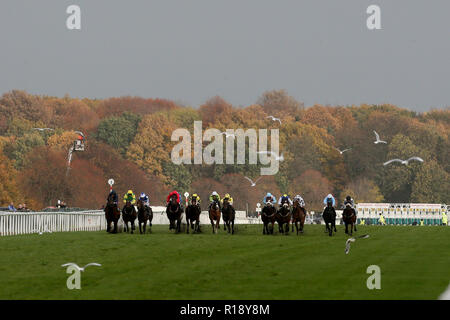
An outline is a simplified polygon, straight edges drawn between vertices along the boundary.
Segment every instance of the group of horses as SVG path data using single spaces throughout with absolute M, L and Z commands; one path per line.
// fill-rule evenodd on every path
M 297 235 L 303 232 L 306 215 L 306 209 L 300 205 L 299 199 L 294 199 L 291 210 L 289 203 L 283 203 L 278 210 L 272 202 L 268 201 L 262 210 L 261 217 L 263 224 L 263 234 L 273 234 L 275 221 L 278 225 L 280 234 L 289 234 L 289 225 L 292 221 L 292 233 L 295 225 Z M 176 233 L 181 232 L 181 223 L 183 211 L 185 211 L 186 221 L 186 233 L 189 233 L 189 225 L 195 234 L 201 232 L 200 227 L 200 219 L 201 209 L 199 204 L 195 198 L 188 205 L 185 210 L 177 200 L 177 195 L 172 195 L 165 211 L 170 222 L 169 230 L 174 229 Z M 140 233 L 146 233 L 147 220 L 149 223 L 149 232 L 151 233 L 153 214 L 152 209 L 144 204 L 142 200 L 137 200 L 137 210 L 128 200 L 122 210 L 122 216 L 124 223 L 124 231 L 133 233 L 135 229 L 135 220 L 138 219 Z M 213 200 L 208 211 L 213 233 L 217 233 L 220 228 L 220 223 L 221 215 L 224 222 L 224 230 L 231 234 L 235 233 L 234 226 L 235 212 L 230 203 L 225 199 L 221 210 L 217 200 Z M 107 232 L 117 233 L 117 226 L 121 213 L 117 205 L 113 200 L 112 196 L 109 196 L 104 210 L 107 223 Z M 336 213 L 333 207 L 329 205 L 324 210 L 322 215 L 326 225 L 325 232 L 328 232 L 331 237 L 336 230 Z M 356 212 L 350 205 L 346 205 L 343 212 L 343 221 L 345 224 L 345 233 L 348 233 L 348 228 L 350 225 L 350 236 L 356 228 Z M 131 229 L 127 224 L 131 223 Z
M 278 223 L 280 235 L 281 234 L 289 235 L 289 225 L 292 220 L 292 233 L 295 225 L 297 234 L 303 233 L 304 224 L 306 216 L 306 209 L 300 205 L 299 199 L 294 199 L 292 209 L 290 209 L 289 203 L 285 202 L 281 205 L 278 211 L 270 199 L 263 208 L 261 212 L 261 217 L 263 224 L 263 234 L 273 234 L 274 230 L 274 225 L 276 221 Z M 269 223 L 272 226 L 269 229 Z
M 187 223 L 186 233 L 189 233 L 189 226 L 195 234 L 201 232 L 200 227 L 200 219 L 201 209 L 199 203 L 194 198 L 185 209 L 181 205 L 177 200 L 177 195 L 171 195 L 166 209 L 166 213 L 170 223 L 169 230 L 174 229 L 176 233 L 181 232 L 181 225 L 182 215 L 185 210 L 186 225 Z M 147 220 L 150 227 L 149 232 L 151 232 L 153 213 L 152 209 L 144 204 L 141 200 L 137 200 L 137 209 L 128 200 L 122 210 L 122 218 L 124 222 L 124 232 L 130 232 L 129 222 L 131 225 L 131 234 L 135 229 L 135 220 L 138 219 L 140 233 L 146 233 Z M 217 200 L 212 201 L 209 211 L 209 216 L 211 223 L 213 233 L 217 233 L 220 228 L 220 224 L 221 215 L 224 222 L 224 228 L 230 233 L 234 234 L 234 228 L 235 212 L 227 199 L 224 199 L 222 211 Z M 117 226 L 121 213 L 117 205 L 114 201 L 112 195 L 109 195 L 104 211 L 107 222 L 107 232 L 113 233 L 117 233 Z

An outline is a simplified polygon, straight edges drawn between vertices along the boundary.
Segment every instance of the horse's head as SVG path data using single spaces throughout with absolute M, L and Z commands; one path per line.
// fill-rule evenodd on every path
M 272 200 L 267 200 L 266 205 L 268 207 L 273 207 L 273 205 Z
M 223 202 L 223 207 L 226 208 L 229 206 L 229 200 L 228 199 L 224 199 Z
M 219 210 L 219 207 L 218 200 L 214 199 L 211 207 L 213 210 Z
M 198 201 L 197 203 L 197 198 L 192 198 L 191 201 L 191 205 L 197 205 Z
M 295 208 L 300 207 L 300 201 L 297 197 L 295 200 L 294 198 L 293 204 L 294 209 Z

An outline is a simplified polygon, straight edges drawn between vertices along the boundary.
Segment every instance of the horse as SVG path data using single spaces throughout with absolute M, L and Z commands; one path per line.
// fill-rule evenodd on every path
M 177 234 L 181 231 L 181 216 L 183 212 L 183 210 L 181 206 L 177 201 L 177 197 L 176 195 L 172 195 L 167 206 L 166 211 L 167 216 L 170 222 L 169 229 L 169 230 L 174 229 Z
M 219 205 L 217 200 L 213 200 L 213 201 L 209 209 L 209 216 L 211 223 L 212 227 L 212 231 L 213 233 L 217 233 L 220 228 L 220 223 L 221 213 Z M 215 225 L 214 222 L 214 221 L 216 221 Z
M 114 203 L 112 195 L 110 194 L 107 199 L 107 203 L 104 209 L 106 221 L 107 221 L 107 232 L 111 232 L 111 224 L 113 221 L 114 227 L 112 233 L 117 233 L 117 225 L 118 221 L 120 218 L 120 211 L 116 203 Z
M 348 227 L 350 224 L 350 235 L 352 235 L 354 226 L 355 228 L 355 232 L 357 231 L 356 228 L 356 215 L 354 210 L 351 206 L 350 204 L 346 204 L 346 205 L 343 211 L 342 217 L 345 224 L 345 233 L 348 234 Z
M 323 212 L 322 215 L 326 225 L 326 232 L 330 233 L 329 234 L 329 236 L 332 236 L 333 228 L 335 233 L 336 232 L 337 232 L 335 223 L 336 219 L 336 213 L 332 205 L 327 205 L 329 206 L 325 207 Z
M 195 231 L 192 232 L 200 232 L 200 218 L 201 210 L 197 202 L 197 199 L 193 199 L 189 205 L 187 207 L 185 212 L 186 216 L 186 221 L 187 225 L 186 229 L 186 233 L 189 233 L 189 224 L 191 224 L 191 228 Z M 194 224 L 195 221 L 195 226 Z
M 226 230 L 228 230 L 228 233 L 234 234 L 234 227 L 235 213 L 231 205 L 228 201 L 229 200 L 225 200 L 223 201 L 222 214 L 222 218 L 226 226 Z M 230 226 L 231 223 L 231 228 Z
M 138 212 L 138 216 L 139 230 L 142 235 L 142 233 L 146 234 L 146 229 L 147 221 L 149 221 L 149 230 L 151 234 L 151 228 L 152 224 L 151 222 L 153 218 L 153 213 L 151 207 L 145 205 L 143 201 L 139 199 L 137 202 Z
M 303 233 L 303 229 L 306 216 L 306 212 L 305 208 L 301 207 L 300 204 L 299 200 L 295 199 L 293 204 L 292 215 L 292 232 L 293 230 L 294 223 L 295 225 L 297 233 Z
M 124 231 L 129 232 L 130 230 L 128 226 L 128 222 L 132 223 L 131 224 L 131 233 L 132 235 L 135 229 L 135 221 L 137 217 L 137 212 L 134 205 L 132 205 L 130 201 L 127 201 L 125 205 L 122 210 L 122 218 L 124 222 Z
M 263 208 L 261 212 L 261 218 L 263 222 L 263 234 L 273 234 L 274 225 L 275 221 L 275 217 L 276 209 L 274 205 L 273 205 L 271 201 L 267 201 L 266 205 Z M 271 223 L 272 228 L 269 231 L 269 223 Z
M 289 225 L 291 218 L 291 214 L 288 203 L 284 202 L 278 210 L 275 215 L 275 219 L 279 226 L 279 232 L 282 234 L 288 235 L 289 233 Z M 286 225 L 286 227 L 283 226 Z

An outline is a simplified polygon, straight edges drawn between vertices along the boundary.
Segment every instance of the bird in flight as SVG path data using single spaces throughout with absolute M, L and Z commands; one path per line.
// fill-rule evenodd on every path
M 380 141 L 380 137 L 378 133 L 374 130 L 375 131 L 373 131 L 376 137 L 376 141 L 374 141 L 375 144 L 382 143 L 388 144 L 386 143 L 388 142 L 381 140 Z
M 342 151 L 337 148 L 333 148 L 336 149 L 337 150 L 337 152 L 338 150 L 341 155 L 345 152 L 351 150 L 351 148 L 346 149 L 342 150 Z
M 273 116 L 269 116 L 265 118 L 270 118 L 274 121 L 279 121 L 279 122 L 281 126 L 281 122 L 280 118 L 277 118 Z
M 251 183 L 251 187 L 252 187 L 256 186 L 256 182 L 257 182 L 263 177 L 259 177 L 254 183 L 253 180 L 247 177 L 248 176 L 243 177 L 245 178 Z
M 270 154 L 275 157 L 275 160 L 280 161 L 284 161 L 284 157 L 282 153 L 280 156 L 279 156 L 273 152 L 265 151 L 259 151 L 256 153 L 261 154 L 265 153 L 266 154 Z
M 357 240 L 354 238 L 349 238 L 346 242 L 345 254 L 348 254 L 350 250 L 350 246 L 351 242 L 355 242 Z M 365 239 L 370 237 L 368 236 L 370 235 L 366 234 L 358 237 L 357 238 Z
M 37 130 L 41 131 L 48 130 L 55 130 L 51 128 L 33 128 L 33 130 Z
M 414 160 L 422 162 L 425 161 L 422 158 L 418 157 L 412 157 L 406 160 L 397 159 L 393 159 L 388 161 L 383 164 L 385 166 L 391 163 L 396 162 L 400 162 L 401 164 L 408 165 L 410 160 L 411 161 Z
M 101 266 L 101 264 L 97 263 L 90 263 L 86 265 L 83 267 L 79 267 L 77 264 L 73 263 L 68 263 L 61 265 L 63 267 L 74 266 L 80 271 L 85 271 L 85 268 L 92 265 L 93 266 Z

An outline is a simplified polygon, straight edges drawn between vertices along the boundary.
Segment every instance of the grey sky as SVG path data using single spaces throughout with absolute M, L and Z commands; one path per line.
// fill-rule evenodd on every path
M 196 107 L 212 96 L 219 95 L 233 104 L 246 106 L 255 102 L 265 90 L 284 89 L 307 106 L 317 103 L 330 104 L 390 103 L 419 111 L 450 106 L 450 0 L 421 1 L 403 0 L 307 0 L 154 0 L 150 1 L 126 0 L 0 0 L 0 94 L 16 88 L 36 94 L 97 98 L 128 95 L 167 98 Z M 82 28 L 79 32 L 66 29 L 66 7 L 74 3 L 81 7 Z M 366 26 L 366 9 L 371 3 L 381 6 L 382 30 L 369 31 Z

